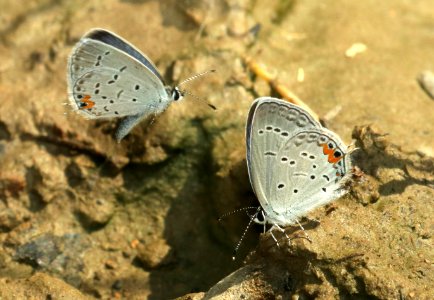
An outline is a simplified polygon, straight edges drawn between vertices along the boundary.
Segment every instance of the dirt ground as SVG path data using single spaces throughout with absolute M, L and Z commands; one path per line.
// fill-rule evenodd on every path
M 432 241 L 434 206 L 434 100 L 419 86 L 417 78 L 425 70 L 434 70 L 434 4 L 430 1 L 302 1 L 184 0 L 58 1 L 54 0 L 0 1 L 0 299 L 289 299 L 432 299 L 434 250 Z M 249 219 L 245 214 L 234 214 L 218 223 L 218 216 L 235 209 L 258 204 L 248 180 L 245 157 L 244 127 L 249 107 L 256 96 L 282 96 L 256 73 L 248 62 L 255 62 L 270 72 L 273 78 L 301 98 L 319 115 L 326 125 L 348 143 L 354 140 L 358 149 L 352 159 L 364 174 L 355 179 L 348 194 L 331 204 L 311 212 L 308 216 L 321 222 L 302 221 L 313 243 L 299 237 L 304 234 L 296 227 L 286 231 L 293 238 L 290 246 L 278 248 L 270 236 L 258 226 L 249 231 L 234 262 L 231 255 Z M 151 57 L 168 83 L 174 84 L 193 74 L 212 69 L 218 70 L 191 83 L 188 91 L 218 107 L 215 111 L 191 97 L 173 104 L 153 122 L 142 122 L 119 144 L 112 138 L 119 120 L 86 120 L 67 107 L 66 64 L 71 49 L 84 33 L 95 27 L 108 29 L 122 36 Z M 359 52 L 350 53 L 355 44 Z

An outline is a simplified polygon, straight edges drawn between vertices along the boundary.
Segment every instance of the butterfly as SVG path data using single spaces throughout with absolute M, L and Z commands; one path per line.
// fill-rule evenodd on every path
M 283 100 L 269 97 L 263 97 L 255 100 L 250 109 L 248 116 L 246 129 L 247 163 L 250 182 L 261 206 L 255 215 L 262 214 L 262 220 L 255 218 L 256 223 L 271 225 L 270 233 L 278 245 L 278 243 L 272 232 L 277 229 L 284 233 L 283 227 L 296 224 L 301 225 L 298 220 L 314 209 L 337 199 L 346 193 L 345 184 L 351 172 L 351 160 L 348 148 L 337 134 L 325 128 L 306 111 L 298 106 Z
M 112 32 L 102 29 L 93 29 L 82 37 L 73 49 L 69 58 L 67 67 L 68 93 L 71 105 L 80 114 L 89 119 L 112 118 L 124 117 L 114 135 L 119 142 L 142 120 L 150 116 L 155 116 L 163 112 L 172 102 L 181 100 L 186 93 L 178 87 L 182 84 L 206 73 L 199 74 L 181 82 L 178 86 L 172 87 L 166 85 L 160 73 L 150 59 L 131 44 Z

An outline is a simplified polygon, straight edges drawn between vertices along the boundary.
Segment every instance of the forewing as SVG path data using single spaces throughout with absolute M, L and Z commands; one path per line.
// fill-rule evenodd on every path
M 149 58 L 138 49 L 131 44 L 112 32 L 102 29 L 93 29 L 85 35 L 85 37 L 91 39 L 99 41 L 112 46 L 125 53 L 133 57 L 139 61 L 152 71 L 159 79 L 164 85 L 164 81 L 161 75 L 155 66 Z
M 271 203 L 274 203 L 274 187 L 272 184 L 274 179 L 278 153 L 292 135 L 296 132 L 300 130 L 312 128 L 321 128 L 321 125 L 310 116 L 306 111 L 295 105 L 279 99 L 268 97 L 264 97 L 256 100 L 253 104 L 250 110 L 246 128 L 247 160 L 250 181 L 254 191 L 266 213 L 273 213 L 273 208 Z

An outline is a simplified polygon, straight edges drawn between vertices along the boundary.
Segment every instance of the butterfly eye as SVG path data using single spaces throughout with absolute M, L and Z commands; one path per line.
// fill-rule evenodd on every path
M 181 100 L 183 98 L 183 94 L 182 93 L 178 88 L 174 88 L 172 91 L 172 95 L 171 95 L 173 100 L 176 101 Z

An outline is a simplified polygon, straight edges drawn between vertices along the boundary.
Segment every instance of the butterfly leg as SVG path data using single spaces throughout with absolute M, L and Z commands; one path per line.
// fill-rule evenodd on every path
M 269 229 L 270 234 L 275 242 L 280 249 L 280 245 L 278 241 L 274 235 L 273 232 L 274 228 L 275 230 L 275 225 L 273 225 L 270 229 L 270 231 Z
M 346 155 L 349 155 L 355 151 L 360 149 L 360 148 L 355 146 L 355 140 L 353 140 L 350 145 L 347 146 L 347 151 Z
M 118 142 L 120 142 L 131 130 L 134 127 L 149 113 L 145 111 L 145 112 L 134 115 L 128 116 L 120 122 L 119 126 L 116 131 L 115 136 Z
M 158 114 L 153 114 L 152 118 L 149 124 L 149 126 L 153 125 L 154 121 L 155 122 L 157 115 Z
M 292 243 L 290 242 L 291 240 L 287 234 L 286 234 L 285 230 L 278 225 L 276 224 L 274 224 L 273 227 L 274 227 L 280 231 L 284 234 L 288 241 L 288 246 Z
M 296 220 L 296 221 L 298 225 L 304 233 L 306 237 L 306 239 L 310 242 L 312 242 L 312 240 L 309 236 L 304 228 L 298 220 Z

